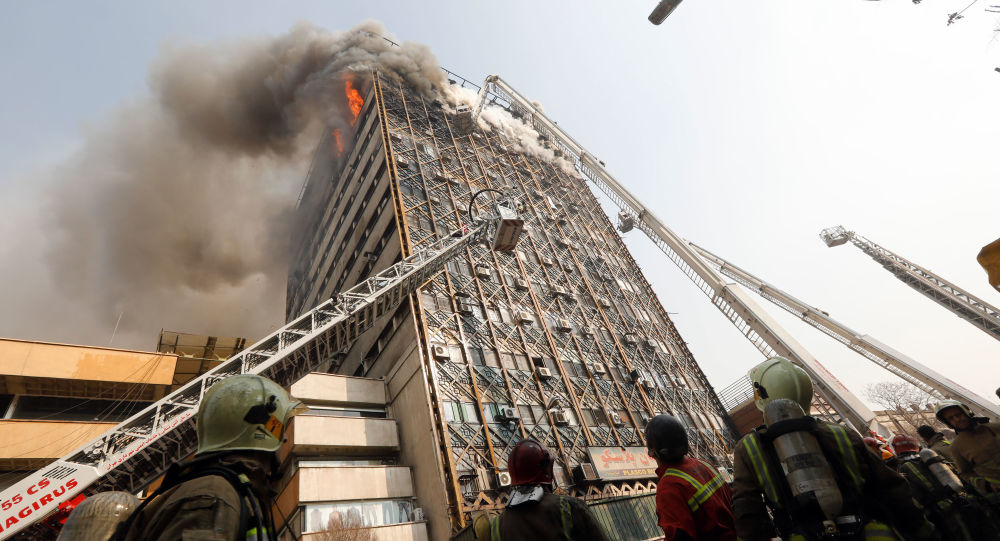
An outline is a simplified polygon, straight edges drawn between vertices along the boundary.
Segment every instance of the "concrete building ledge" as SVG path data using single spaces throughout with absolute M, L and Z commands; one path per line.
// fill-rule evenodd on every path
M 362 456 L 380 456 L 398 452 L 399 442 L 396 420 L 382 419 L 312 415 L 306 413 L 295 417 L 289 426 L 287 438 L 292 447 L 292 451 L 296 456 L 335 455 Z
M 321 373 L 310 373 L 291 386 L 290 392 L 293 396 L 307 404 L 316 405 L 343 406 L 352 406 L 368 408 L 380 408 L 385 406 L 386 402 L 385 384 L 382 380 Z

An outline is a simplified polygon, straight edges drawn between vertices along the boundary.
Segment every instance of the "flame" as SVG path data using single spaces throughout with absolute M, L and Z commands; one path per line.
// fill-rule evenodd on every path
M 338 158 L 342 154 L 344 149 L 341 139 L 341 134 L 339 129 L 335 129 L 332 133 L 336 144 Z
M 353 119 L 351 122 L 352 127 L 355 122 L 356 122 L 363 105 L 363 99 L 358 91 L 354 86 L 352 81 L 348 79 L 345 82 L 345 94 L 348 101 L 348 104 L 353 114 Z

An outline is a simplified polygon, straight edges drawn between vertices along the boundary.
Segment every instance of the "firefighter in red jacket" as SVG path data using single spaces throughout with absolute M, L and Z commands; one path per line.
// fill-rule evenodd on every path
M 656 460 L 658 481 L 656 494 L 658 522 L 664 533 L 666 541 L 736 541 L 732 504 L 731 490 L 718 470 L 706 462 L 688 456 L 689 448 L 686 429 L 677 418 L 667 415 L 658 415 L 651 420 L 645 429 L 645 434 L 649 456 Z

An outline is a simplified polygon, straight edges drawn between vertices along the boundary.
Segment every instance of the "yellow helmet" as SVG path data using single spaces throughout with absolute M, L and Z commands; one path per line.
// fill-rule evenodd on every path
M 754 389 L 755 406 L 760 410 L 764 411 L 765 406 L 773 400 L 781 398 L 793 400 L 798 403 L 807 414 L 810 410 L 813 394 L 813 385 L 807 373 L 788 359 L 776 355 L 754 367 L 748 374 Z
M 300 402 L 294 399 L 280 386 L 271 380 L 258 375 L 243 374 L 229 377 L 212 386 L 201 401 L 197 415 L 198 454 L 220 451 L 251 450 L 276 451 L 281 447 L 287 422 L 294 415 L 306 409 Z

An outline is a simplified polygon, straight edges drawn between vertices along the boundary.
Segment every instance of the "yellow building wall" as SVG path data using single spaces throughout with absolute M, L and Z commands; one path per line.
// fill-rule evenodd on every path
M 0 339 L 0 376 L 50 378 L 164 385 L 171 385 L 177 358 L 174 354 L 145 353 L 133 351 L 4 339 Z

